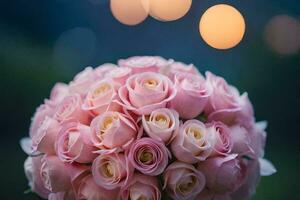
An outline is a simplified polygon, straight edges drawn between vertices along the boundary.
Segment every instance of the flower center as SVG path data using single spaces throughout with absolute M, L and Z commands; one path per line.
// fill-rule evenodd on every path
M 109 178 L 113 177 L 114 173 L 114 170 L 112 165 L 110 164 L 112 163 L 107 163 L 103 165 L 103 171 L 105 176 Z
M 155 118 L 156 124 L 163 128 L 168 127 L 168 118 L 167 120 L 166 116 L 159 114 L 161 115 L 157 115 Z
M 111 128 L 114 122 L 114 121 L 118 119 L 118 116 L 116 115 L 112 115 L 114 116 L 109 116 L 105 117 L 102 124 L 100 128 L 100 135 L 104 134 L 106 131 L 107 130 Z
M 152 153 L 148 152 L 149 151 L 145 151 L 141 154 L 140 159 L 140 161 L 145 164 L 147 164 L 152 161 L 153 157 Z
M 203 136 L 202 132 L 200 131 L 201 130 L 195 127 L 191 127 L 188 129 L 188 133 L 193 137 L 198 140 L 202 138 Z
M 104 83 L 102 84 L 93 91 L 93 97 L 97 97 L 102 94 L 106 92 L 111 89 L 111 87 L 108 83 Z
M 146 80 L 144 83 L 144 86 L 151 89 L 157 86 L 158 85 L 157 81 L 153 79 L 148 79 L 150 80 Z
M 190 177 L 190 179 L 185 182 L 180 184 L 178 188 L 182 193 L 187 193 L 193 190 L 194 186 L 195 186 L 197 181 L 195 177 Z
M 144 196 L 140 196 L 137 200 L 146 200 L 148 199 Z

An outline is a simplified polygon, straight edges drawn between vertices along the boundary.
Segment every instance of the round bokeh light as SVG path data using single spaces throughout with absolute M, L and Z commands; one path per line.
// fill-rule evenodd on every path
M 233 7 L 229 5 L 224 4 L 220 4 L 211 7 L 203 14 L 200 20 L 199 26 L 199 30 L 202 37 L 205 42 L 212 47 L 218 49 L 228 49 L 233 47 L 240 43 L 244 35 L 245 31 L 245 22 L 243 17 L 239 11 Z

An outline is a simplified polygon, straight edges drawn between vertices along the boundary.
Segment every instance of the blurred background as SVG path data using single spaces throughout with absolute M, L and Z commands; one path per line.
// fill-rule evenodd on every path
M 108 62 L 117 62 L 118 59 L 136 55 L 157 55 L 196 65 L 201 72 L 209 70 L 226 78 L 228 82 L 238 87 L 241 92 L 247 91 L 254 106 L 257 120 L 268 120 L 268 138 L 266 150 L 266 157 L 272 161 L 279 172 L 271 177 L 263 177 L 259 186 L 254 200 L 300 199 L 299 187 L 300 171 L 300 146 L 299 142 L 300 104 L 300 35 L 296 26 L 300 19 L 300 0 L 237 0 L 233 1 L 199 0 L 194 0 L 190 12 L 184 17 L 177 21 L 165 23 L 149 18 L 138 26 L 130 27 L 122 24 L 115 20 L 110 11 L 108 1 L 102 0 L 0 0 L 0 90 L 2 94 L 0 99 L 1 145 L 1 170 L 0 195 L 1 199 L 39 199 L 31 194 L 23 194 L 29 188 L 23 170 L 23 163 L 26 157 L 19 146 L 19 140 L 28 134 L 30 119 L 36 108 L 49 94 L 51 87 L 57 82 L 69 82 L 75 74 L 82 70 L 87 66 L 95 66 Z M 233 49 L 225 50 L 217 50 L 210 47 L 200 38 L 198 27 L 199 19 L 206 9 L 218 3 L 225 3 L 235 6 L 243 15 L 246 22 L 246 33 L 242 42 Z

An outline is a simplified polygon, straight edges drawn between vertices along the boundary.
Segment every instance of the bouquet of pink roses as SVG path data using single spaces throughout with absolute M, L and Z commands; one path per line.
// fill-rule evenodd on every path
M 35 112 L 30 129 L 30 138 L 21 139 L 21 146 L 29 156 L 24 163 L 25 173 L 28 179 L 31 190 L 43 198 L 54 200 L 154 200 L 163 199 L 186 200 L 235 200 L 248 199 L 255 193 L 255 189 L 261 175 L 270 175 L 276 171 L 272 164 L 263 158 L 266 135 L 266 122 L 255 123 L 252 106 L 246 93 L 240 95 L 236 88 L 227 84 L 226 80 L 209 72 L 202 76 L 194 66 L 157 57 L 134 57 L 118 61 L 118 65 L 105 64 L 94 69 L 90 67 L 79 73 L 69 84 L 57 83 L 52 90 L 50 96 Z

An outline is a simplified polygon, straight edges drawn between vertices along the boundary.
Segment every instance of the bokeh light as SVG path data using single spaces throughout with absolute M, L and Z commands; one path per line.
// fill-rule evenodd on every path
M 110 3 L 112 13 L 117 20 L 122 23 L 126 25 L 136 25 L 142 22 L 147 18 L 149 11 L 149 1 L 147 0 L 111 0 Z
M 228 49 L 233 47 L 237 45 L 242 39 L 244 35 L 245 31 L 245 22 L 243 17 L 240 12 L 233 7 L 229 5 L 224 4 L 220 4 L 211 7 L 203 14 L 200 20 L 199 26 L 199 30 L 202 37 L 205 42 L 212 47 L 218 49 Z
M 189 11 L 192 4 L 192 0 L 149 0 L 150 4 L 150 7 L 149 14 L 154 18 L 161 21 L 171 21 L 176 20 L 184 16 Z
M 296 19 L 290 16 L 286 15 L 279 15 L 274 17 L 270 20 L 266 26 L 265 33 L 265 37 L 266 41 L 271 48 L 276 52 L 282 55 L 291 55 L 297 53 L 300 49 L 300 22 Z

